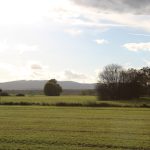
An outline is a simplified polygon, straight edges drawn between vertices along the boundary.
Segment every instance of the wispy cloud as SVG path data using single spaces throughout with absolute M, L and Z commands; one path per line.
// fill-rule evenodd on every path
M 17 44 L 16 46 L 15 44 L 15 49 L 19 51 L 20 55 L 21 54 L 25 52 L 33 52 L 38 50 L 38 46 L 37 45 L 33 45 L 21 44 Z
M 10 51 L 16 52 L 15 51 L 20 54 L 22 54 L 26 52 L 34 52 L 38 50 L 38 45 L 34 45 L 22 44 L 9 44 L 6 40 L 1 42 L 0 43 L 0 52 L 6 53 L 10 53 Z
M 150 35 L 150 34 L 141 34 L 131 33 L 127 33 L 130 35 L 138 36 L 142 36 L 149 37 Z
M 78 29 L 66 29 L 65 32 L 73 36 L 78 36 L 82 34 L 84 32 L 82 30 Z
M 6 40 L 1 42 L 0 43 L 0 52 L 4 52 L 4 51 L 8 50 L 9 46 L 7 45 L 7 41 Z
M 93 40 L 99 45 L 108 44 L 109 42 L 107 40 L 103 39 L 95 39 L 97 40 Z
M 41 63 L 34 61 L 36 62 L 30 61 L 25 64 L 15 65 L 16 64 L 11 64 L 3 62 L 0 63 L 0 70 L 5 73 L 3 74 L 5 75 L 1 74 L 1 77 L 0 82 L 4 81 L 8 81 L 9 78 L 9 81 L 16 80 L 44 80 L 49 78 L 49 68 L 46 66 L 41 64 Z
M 145 64 L 148 66 L 150 66 L 150 60 L 144 60 Z
M 132 64 L 129 62 L 125 62 L 127 63 L 123 64 L 123 68 L 128 69 L 133 68 Z
M 87 79 L 87 76 L 81 73 L 78 73 L 70 70 L 66 70 L 64 73 L 65 77 L 70 80 L 83 80 Z
M 146 43 L 128 43 L 123 45 L 123 47 L 127 48 L 128 50 L 136 52 L 139 51 L 150 51 L 150 42 Z

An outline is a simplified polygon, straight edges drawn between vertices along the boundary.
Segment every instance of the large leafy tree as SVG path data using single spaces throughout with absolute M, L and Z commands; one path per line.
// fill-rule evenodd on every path
M 49 80 L 45 85 L 44 88 L 44 92 L 46 96 L 59 96 L 62 91 L 62 87 L 59 85 L 55 79 L 53 79 Z
M 139 98 L 143 93 L 143 86 L 142 87 L 143 78 L 142 80 L 143 74 L 141 73 L 135 69 L 124 70 L 121 66 L 114 64 L 110 64 L 112 65 L 107 65 L 104 69 L 102 73 L 100 73 L 99 77 L 99 81 L 96 88 L 99 98 L 106 99 L 127 99 Z

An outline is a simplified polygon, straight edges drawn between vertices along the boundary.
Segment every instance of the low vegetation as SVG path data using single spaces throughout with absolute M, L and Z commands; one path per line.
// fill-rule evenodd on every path
M 94 96 L 62 96 L 58 97 L 52 96 L 53 97 L 41 96 L 32 96 L 20 97 L 12 96 L 10 97 L 3 97 L 0 102 L 0 105 L 33 105 L 50 106 L 72 106 L 89 107 L 150 107 L 150 98 L 142 97 L 144 98 L 129 100 L 115 100 L 117 101 L 112 100 L 102 101 L 104 100 L 98 101 L 97 102 L 97 98 Z
M 25 96 L 25 94 L 19 93 L 20 94 L 16 94 L 16 96 L 22 96 L 20 97 Z
M 94 90 L 82 90 L 81 93 L 82 96 L 96 96 L 96 91 Z

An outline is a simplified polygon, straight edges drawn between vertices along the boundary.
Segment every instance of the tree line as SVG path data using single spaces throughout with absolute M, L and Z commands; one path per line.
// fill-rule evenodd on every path
M 150 69 L 149 67 L 145 67 L 141 69 L 137 70 L 138 69 L 132 69 L 124 70 L 122 66 L 115 64 L 110 64 L 112 65 L 107 65 L 104 69 L 99 75 L 99 80 L 96 86 L 96 88 L 97 94 L 99 99 L 107 100 L 111 99 L 114 100 L 127 99 L 131 99 L 138 98 L 145 95 L 150 95 Z

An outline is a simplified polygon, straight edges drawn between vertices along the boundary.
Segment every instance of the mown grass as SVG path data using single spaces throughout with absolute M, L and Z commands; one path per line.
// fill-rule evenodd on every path
M 66 150 L 150 150 L 150 109 L 144 108 L 104 108 L 68 107 L 27 106 L 0 106 L 0 150 Z
M 0 105 L 34 105 L 51 106 L 76 106 L 95 107 L 150 107 L 150 98 L 144 98 L 132 100 L 123 100 L 117 101 L 119 100 L 113 101 L 102 101 L 104 100 L 98 101 L 97 98 L 94 96 L 65 96 L 55 97 L 37 96 L 31 96 L 19 97 L 11 96 L 9 97 L 2 97 L 1 102 L 0 100 Z

